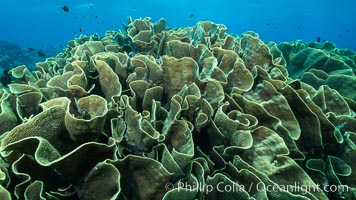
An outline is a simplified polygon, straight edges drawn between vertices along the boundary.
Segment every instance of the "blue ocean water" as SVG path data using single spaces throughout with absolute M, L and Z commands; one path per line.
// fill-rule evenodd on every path
M 125 23 L 128 16 L 135 18 L 150 16 L 155 21 L 162 17 L 166 18 L 169 27 L 192 26 L 197 22 L 203 20 L 210 20 L 216 23 L 224 23 L 228 28 L 228 32 L 238 34 L 251 30 L 257 32 L 264 41 L 274 41 L 278 42 L 299 40 L 308 41 L 316 41 L 319 36 L 321 41 L 327 40 L 336 43 L 338 48 L 348 48 L 356 50 L 356 40 L 354 36 L 356 29 L 355 13 L 356 1 L 352 0 L 295 0 L 291 1 L 279 0 L 222 0 L 218 1 L 204 0 L 188 0 L 166 1 L 152 0 L 148 1 L 140 0 L 121 1 L 117 0 L 94 0 L 90 1 L 80 0 L 43 0 L 39 1 L 21 0 L 6 1 L 2 0 L 0 4 L 0 18 L 3 19 L 0 32 L 0 38 L 18 44 L 23 47 L 40 48 L 51 54 L 61 51 L 68 41 L 82 34 L 90 34 L 96 32 L 101 34 L 110 29 L 122 29 L 121 23 Z M 66 13 L 60 8 L 65 5 L 70 10 Z

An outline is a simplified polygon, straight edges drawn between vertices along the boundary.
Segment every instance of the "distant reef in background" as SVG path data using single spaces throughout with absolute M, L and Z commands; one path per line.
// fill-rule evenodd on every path
M 11 69 L 20 65 L 25 65 L 30 68 L 34 68 L 35 63 L 39 61 L 39 56 L 37 55 L 38 53 L 35 49 L 29 48 L 23 48 L 17 44 L 1 39 L 0 40 L 0 76 L 2 75 L 3 71 L 3 70 L 7 70 Z

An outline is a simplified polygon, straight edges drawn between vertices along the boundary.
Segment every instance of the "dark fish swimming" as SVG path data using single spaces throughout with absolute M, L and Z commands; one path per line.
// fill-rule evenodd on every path
M 38 56 L 42 58 L 46 57 L 46 55 L 42 50 L 38 50 L 37 55 L 38 53 Z
M 193 19 L 194 18 L 194 14 L 192 12 L 189 16 L 190 19 Z
M 3 76 L 0 77 L 0 83 L 4 86 L 6 86 L 11 83 L 11 76 L 9 74 L 9 70 L 7 69 L 6 68 L 3 72 Z
M 319 37 L 317 37 L 317 42 L 320 43 L 321 38 Z
M 69 12 L 69 7 L 65 5 L 60 8 L 65 12 Z

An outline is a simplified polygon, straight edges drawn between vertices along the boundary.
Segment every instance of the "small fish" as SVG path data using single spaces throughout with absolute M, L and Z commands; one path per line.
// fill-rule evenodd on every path
M 79 30 L 79 32 L 82 32 L 82 27 L 80 27 Z
M 77 117 L 81 118 L 85 120 L 87 120 L 91 119 L 91 117 L 90 113 L 82 109 L 78 104 L 78 100 L 75 96 L 74 98 L 75 104 L 77 110 L 80 115 L 80 116 Z
M 96 19 L 98 19 L 98 16 L 95 16 Z
M 46 57 L 46 55 L 42 50 L 38 50 L 37 55 L 38 53 L 38 56 L 42 58 Z
M 193 19 L 194 18 L 194 14 L 192 13 L 189 15 L 189 19 Z
M 319 37 L 317 37 L 317 42 L 320 43 L 321 38 Z
M 65 5 L 60 8 L 65 12 L 69 12 L 69 7 Z
M 4 86 L 6 86 L 11 83 L 11 76 L 9 74 L 9 70 L 7 69 L 6 68 L 3 72 L 3 76 L 0 77 L 0 83 Z
M 28 47 L 28 51 L 32 52 L 36 50 L 35 49 L 30 47 L 29 49 Z

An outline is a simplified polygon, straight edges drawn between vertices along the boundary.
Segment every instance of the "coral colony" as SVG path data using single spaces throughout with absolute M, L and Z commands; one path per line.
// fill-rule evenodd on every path
M 356 104 L 355 53 L 347 50 L 339 50 L 331 43 L 264 43 L 255 32 L 247 32 L 239 36 L 228 34 L 224 25 L 207 21 L 199 22 L 193 27 L 168 29 L 164 18 L 154 23 L 149 18 L 130 20 L 125 31 L 107 31 L 104 36 L 97 35 L 83 36 L 68 42 L 68 47 L 55 57 L 38 63 L 33 71 L 22 65 L 11 69 L 12 82 L 0 92 L 1 151 L 0 168 L 0 199 L 152 199 L 284 199 L 355 199 L 356 135 Z

